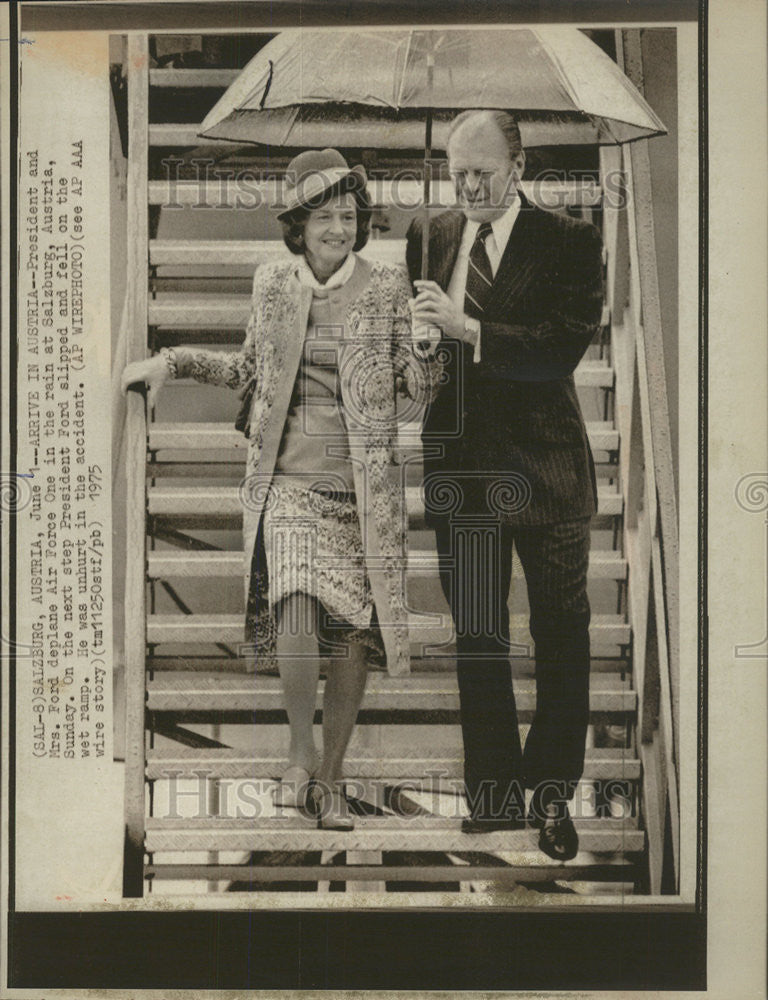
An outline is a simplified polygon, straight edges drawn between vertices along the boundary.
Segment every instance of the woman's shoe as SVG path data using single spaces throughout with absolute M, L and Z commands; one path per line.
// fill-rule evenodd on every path
M 279 784 L 275 786 L 273 793 L 273 800 L 275 805 L 281 807 L 302 808 L 306 805 L 307 793 L 312 776 L 305 768 L 299 765 L 290 765 L 285 771 Z
M 316 817 L 318 829 L 352 831 L 355 826 L 355 820 L 350 811 L 341 782 L 330 785 L 322 782 L 312 781 L 307 796 L 307 809 Z

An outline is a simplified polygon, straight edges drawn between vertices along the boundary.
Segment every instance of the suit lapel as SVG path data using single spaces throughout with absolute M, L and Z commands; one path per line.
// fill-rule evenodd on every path
M 520 191 L 521 207 L 501 259 L 484 311 L 489 316 L 498 311 L 508 313 L 514 302 L 520 298 L 529 286 L 537 280 L 542 270 L 550 261 L 546 237 L 543 231 L 541 210 L 530 204 Z
M 437 282 L 443 290 L 447 290 L 455 264 L 466 220 L 463 213 L 451 211 L 437 217 L 430 222 L 430 249 L 429 272 L 431 279 Z
M 520 191 L 521 208 L 502 256 L 485 309 L 486 314 L 491 315 L 499 311 L 507 313 L 514 303 L 539 276 L 542 269 L 551 262 L 547 238 L 542 222 L 543 212 L 529 202 Z M 447 291 L 455 265 L 466 221 L 462 211 L 449 211 L 431 221 L 430 233 L 430 277 Z

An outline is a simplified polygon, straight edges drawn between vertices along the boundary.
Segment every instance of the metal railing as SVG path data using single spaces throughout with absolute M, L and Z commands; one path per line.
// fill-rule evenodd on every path
M 679 566 L 677 504 L 657 266 L 648 139 L 622 147 L 601 149 L 601 175 L 622 179 L 623 191 L 603 204 L 604 235 L 606 243 L 608 303 L 612 320 L 612 358 L 616 373 L 616 419 L 621 441 L 620 466 L 625 509 L 623 541 L 629 568 L 628 611 L 633 634 L 633 670 L 638 699 L 637 741 L 643 768 L 643 801 L 648 842 L 650 889 L 652 895 L 662 892 L 662 872 L 671 873 L 664 886 L 679 891 L 680 835 L 679 796 Z M 617 32 L 618 57 L 628 73 L 641 63 L 639 32 Z

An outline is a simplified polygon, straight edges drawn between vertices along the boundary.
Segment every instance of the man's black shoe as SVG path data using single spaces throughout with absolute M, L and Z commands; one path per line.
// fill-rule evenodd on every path
M 528 823 L 540 831 L 538 842 L 540 850 L 556 861 L 563 862 L 573 859 L 578 852 L 578 836 L 572 820 L 565 806 L 565 816 L 550 807 L 539 811 L 531 809 L 528 814 Z
M 506 818 L 493 818 L 489 819 L 468 817 L 462 820 L 461 827 L 461 833 L 478 834 L 488 833 L 498 831 L 510 831 L 525 829 L 525 823 L 523 820 Z

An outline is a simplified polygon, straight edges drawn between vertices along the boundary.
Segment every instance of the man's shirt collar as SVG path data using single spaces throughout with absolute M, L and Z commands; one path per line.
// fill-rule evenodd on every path
M 492 230 L 497 251 L 500 257 L 503 253 L 521 208 L 521 200 L 518 192 L 515 199 L 502 216 L 491 222 Z M 480 223 L 473 220 L 467 220 L 464 233 L 464 239 L 469 241 L 470 246 L 474 240 Z

